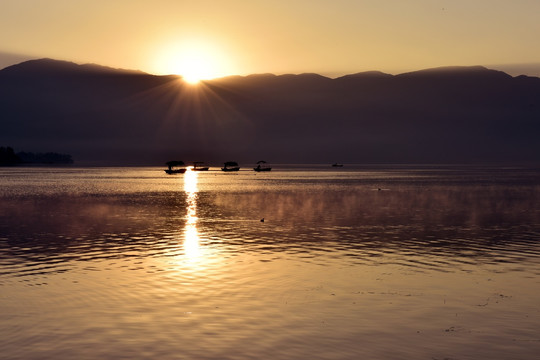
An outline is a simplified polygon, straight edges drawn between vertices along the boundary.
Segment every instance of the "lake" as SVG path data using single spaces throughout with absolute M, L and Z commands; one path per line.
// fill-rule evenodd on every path
M 265 174 L 243 169 L 236 173 L 188 171 L 179 175 L 166 175 L 161 168 L 136 168 L 18 167 L 0 168 L 0 359 L 471 359 L 533 359 L 540 351 L 540 168 L 479 166 L 374 166 L 282 165 Z

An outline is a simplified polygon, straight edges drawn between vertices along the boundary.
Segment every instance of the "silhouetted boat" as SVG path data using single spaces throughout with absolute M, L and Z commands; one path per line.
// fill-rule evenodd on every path
M 271 171 L 272 168 L 268 166 L 266 166 L 267 162 L 262 160 L 257 162 L 257 167 L 253 168 L 253 170 L 257 172 L 266 171 Z
M 202 162 L 193 162 L 193 166 L 191 170 L 194 171 L 208 171 L 209 169 L 209 167 L 203 166 L 198 166 L 201 164 L 205 164 Z
M 220 170 L 227 172 L 239 171 L 240 169 L 240 168 L 237 162 L 228 161 L 230 162 L 224 162 L 224 167 Z
M 165 164 L 168 166 L 168 169 L 163 170 L 168 174 L 170 175 L 177 174 L 181 174 L 186 172 L 186 169 L 184 168 L 174 169 L 174 167 L 183 166 L 184 166 L 184 162 L 182 161 L 170 161 Z
M 331 165 L 333 166 L 331 167 L 343 167 L 343 164 L 335 163 Z

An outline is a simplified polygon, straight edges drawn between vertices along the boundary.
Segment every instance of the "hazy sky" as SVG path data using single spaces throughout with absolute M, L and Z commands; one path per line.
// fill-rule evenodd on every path
M 169 0 L 0 0 L 0 52 L 68 60 L 83 63 L 91 62 L 114 67 L 137 69 L 156 74 L 178 73 L 195 62 L 212 76 L 268 72 L 279 73 L 315 72 L 331 76 L 368 70 L 379 70 L 392 73 L 448 65 L 480 65 L 526 63 L 540 63 L 540 1 L 536 0 L 233 0 L 222 1 L 200 0 L 195 1 Z

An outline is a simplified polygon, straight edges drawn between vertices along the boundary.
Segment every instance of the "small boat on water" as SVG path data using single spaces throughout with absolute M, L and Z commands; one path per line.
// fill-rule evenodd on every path
M 192 166 L 191 171 L 208 171 L 210 167 L 204 166 L 204 162 L 193 162 L 193 168 Z
M 343 167 L 343 164 L 335 163 L 331 165 L 333 166 L 331 167 Z
M 183 161 L 170 161 L 165 164 L 168 166 L 168 169 L 163 170 L 168 174 L 171 175 L 178 174 L 182 174 L 186 172 L 186 169 L 184 168 L 174 168 L 176 167 L 183 166 L 185 165 Z
M 252 169 L 257 172 L 267 171 L 271 171 L 272 168 L 266 165 L 267 163 L 266 161 L 262 160 L 257 162 L 257 166 Z
M 228 172 L 240 171 L 240 168 L 237 162 L 230 161 L 224 163 L 224 167 L 220 169 L 223 171 Z

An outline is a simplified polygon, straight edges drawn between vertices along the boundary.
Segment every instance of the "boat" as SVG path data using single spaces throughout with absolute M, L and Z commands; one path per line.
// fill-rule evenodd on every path
M 184 166 L 184 162 L 182 161 L 170 161 L 165 164 L 168 166 L 168 169 L 163 170 L 168 174 L 170 175 L 177 174 L 182 174 L 186 172 L 186 169 L 184 168 L 176 168 L 176 169 L 173 167 Z
M 262 160 L 257 162 L 257 166 L 252 169 L 257 172 L 266 171 L 271 171 L 272 168 L 266 165 L 267 163 L 266 161 Z
M 343 167 L 343 164 L 335 163 L 331 165 L 333 166 L 331 167 Z
M 220 170 L 227 172 L 239 171 L 240 169 L 240 168 L 237 162 L 229 161 L 224 163 L 224 167 Z
M 193 168 L 192 166 L 191 171 L 208 171 L 209 169 L 209 167 L 204 166 L 200 166 L 200 164 L 204 164 L 204 162 L 193 162 Z

